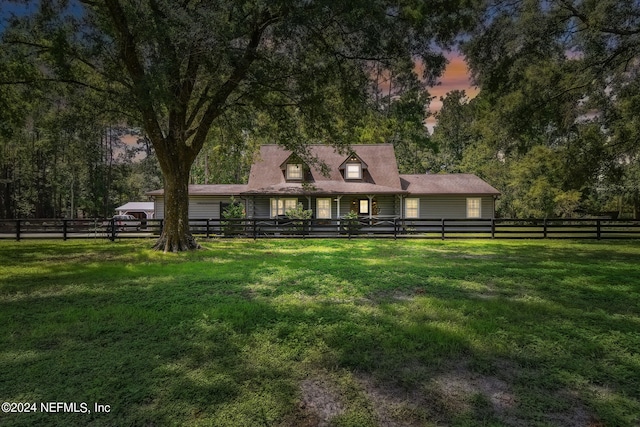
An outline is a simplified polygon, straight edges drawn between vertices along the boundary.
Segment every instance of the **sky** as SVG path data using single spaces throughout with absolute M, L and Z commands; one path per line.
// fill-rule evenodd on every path
M 15 14 L 20 16 L 28 12 L 34 11 L 36 9 L 37 3 L 31 3 L 27 4 L 17 3 L 1 0 L 0 1 L 0 31 L 3 30 L 6 25 L 6 20 L 11 16 Z
M 475 97 L 479 93 L 479 88 L 475 87 L 471 84 L 469 71 L 462 55 L 458 52 L 454 51 L 446 55 L 449 62 L 442 77 L 439 80 L 439 85 L 428 89 L 431 96 L 435 96 L 430 105 L 430 111 L 434 113 L 440 110 L 442 106 L 442 102 L 439 97 L 444 97 L 448 92 L 454 90 L 464 90 L 469 98 Z M 427 118 L 427 125 L 430 131 L 433 131 L 436 121 L 434 117 Z

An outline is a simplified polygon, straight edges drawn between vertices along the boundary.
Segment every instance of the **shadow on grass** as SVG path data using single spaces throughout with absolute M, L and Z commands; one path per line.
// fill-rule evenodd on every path
M 0 366 L 1 400 L 30 401 L 97 402 L 112 405 L 110 414 L 0 414 L 1 424 L 171 425 L 176 424 L 247 425 L 295 424 L 304 418 L 298 406 L 300 381 L 319 372 L 349 373 L 357 378 L 373 378 L 374 387 L 421 393 L 407 419 L 449 423 L 484 423 L 531 424 L 551 422 L 547 414 L 567 412 L 567 407 L 579 405 L 606 424 L 633 425 L 640 400 L 633 381 L 640 373 L 637 356 L 640 295 L 636 268 L 637 246 L 622 246 L 613 254 L 597 245 L 584 246 L 591 256 L 561 247 L 500 245 L 474 246 L 437 244 L 378 243 L 360 248 L 363 243 L 338 242 L 322 245 L 287 243 L 228 243 L 194 255 L 165 256 L 130 247 L 98 247 L 87 255 L 83 245 L 73 246 L 65 258 L 49 244 L 41 254 L 42 265 L 4 264 L 13 270 L 0 278 Z M 464 396 L 464 405 L 445 404 L 453 397 L 444 386 L 437 389 L 438 379 L 459 371 L 460 360 L 468 364 L 471 377 L 482 376 L 506 383 L 515 405 L 503 411 L 493 405 L 490 394 Z M 374 394 L 356 382 L 354 396 L 342 390 L 348 417 L 372 406 Z M 26 250 L 9 258 L 23 261 L 29 257 Z
M 3 398 L 21 401 L 99 402 L 111 405 L 111 414 L 55 414 L 54 425 L 82 423 L 112 425 L 117 419 L 129 424 L 167 425 L 180 420 L 194 420 L 200 417 L 210 418 L 223 425 L 275 422 L 291 412 L 291 402 L 295 401 L 300 377 L 295 368 L 322 342 L 329 353 L 319 356 L 317 362 L 357 370 L 372 371 L 385 366 L 406 363 L 414 357 L 385 339 L 392 335 L 401 340 L 429 335 L 441 341 L 452 341 L 456 347 L 448 352 L 454 354 L 464 348 L 464 340 L 425 326 L 418 330 L 404 327 L 386 317 L 371 325 L 347 307 L 323 303 L 313 310 L 301 312 L 293 308 L 279 308 L 267 303 L 242 297 L 243 289 L 236 289 L 239 296 L 200 297 L 189 304 L 175 303 L 171 296 L 179 292 L 171 285 L 159 285 L 144 290 L 122 287 L 111 294 L 109 300 L 96 301 L 91 292 L 76 293 L 71 297 L 51 296 L 34 300 L 2 304 L 3 313 L 30 312 L 3 326 L 8 335 L 2 346 L 11 350 L 2 354 Z M 33 414 L 5 414 L 3 422 L 16 425 L 49 424 L 53 414 Z M 254 401 L 252 406 L 227 408 L 238 401 Z M 156 300 L 156 306 L 148 306 L 144 301 L 150 297 Z

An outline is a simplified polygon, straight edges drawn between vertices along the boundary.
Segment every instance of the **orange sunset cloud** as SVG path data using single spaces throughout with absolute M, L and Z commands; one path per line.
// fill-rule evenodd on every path
M 470 73 L 462 55 L 457 52 L 452 52 L 446 56 L 449 62 L 437 86 L 429 88 L 429 93 L 436 98 L 431 101 L 429 110 L 433 113 L 437 112 L 441 109 L 442 105 L 441 97 L 445 97 L 448 92 L 455 90 L 464 90 L 469 98 L 475 97 L 479 91 L 478 87 L 473 86 L 470 80 Z M 433 116 L 427 119 L 427 125 L 431 132 L 436 122 Z

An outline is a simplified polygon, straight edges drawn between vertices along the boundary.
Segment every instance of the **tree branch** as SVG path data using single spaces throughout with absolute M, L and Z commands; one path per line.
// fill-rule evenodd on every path
M 168 59 L 164 62 L 167 65 L 170 84 L 170 90 L 174 101 L 168 106 L 169 117 L 168 118 L 168 138 L 175 139 L 178 134 L 183 134 L 188 100 L 183 104 L 181 94 L 182 86 L 180 76 L 180 65 L 177 52 L 168 32 L 163 30 L 170 25 L 168 17 L 160 7 L 157 0 L 149 0 L 149 3 L 155 28 L 158 35 L 158 46 L 159 54 Z
M 209 93 L 211 86 L 209 83 L 204 89 L 201 94 L 191 112 L 186 122 L 186 126 L 189 130 L 195 120 L 198 116 L 209 98 Z
M 151 101 L 151 97 L 145 81 L 146 76 L 145 71 L 138 57 L 137 47 L 135 38 L 129 29 L 127 17 L 122 8 L 118 0 L 105 0 L 106 7 L 118 35 L 118 39 L 120 52 L 120 56 L 133 82 L 133 94 L 140 107 L 143 118 L 144 127 L 158 152 L 162 151 L 163 155 L 159 156 L 159 159 L 164 158 L 168 155 L 166 141 L 159 123 L 155 109 Z
M 103 77 L 106 81 L 113 80 L 112 76 L 108 76 L 105 72 L 78 53 L 77 51 L 69 49 L 70 50 L 65 50 L 64 54 L 68 56 L 69 59 L 77 61 L 91 69 L 95 73 Z M 10 39 L 5 42 L 10 45 L 21 45 L 39 49 L 43 52 L 52 52 L 54 47 L 40 43 L 24 40 L 14 39 Z M 118 80 L 117 82 L 128 88 L 132 87 L 126 82 L 122 80 Z M 97 90 L 100 90 L 90 86 L 87 87 Z M 76 85 L 80 83 L 79 81 L 75 81 Z M 62 80 L 58 80 L 56 81 L 65 82 Z M 101 90 L 99 91 L 105 92 L 105 90 Z
M 262 21 L 255 26 L 251 34 L 250 40 L 245 49 L 244 55 L 234 68 L 231 74 L 227 80 L 217 91 L 213 96 L 199 123 L 191 144 L 191 154 L 194 159 L 200 150 L 205 140 L 212 123 L 215 118 L 220 115 L 223 110 L 223 105 L 229 96 L 247 76 L 250 67 L 257 57 L 257 49 L 267 28 L 273 23 L 277 21 L 279 17 L 271 15 L 271 12 L 264 12 Z
M 120 95 L 120 94 L 111 90 L 102 88 L 80 81 L 71 79 L 49 78 L 37 78 L 39 79 L 4 81 L 0 81 L 0 85 L 30 85 L 41 82 L 50 82 L 70 84 L 88 88 L 97 92 L 103 93 L 107 93 L 113 95 Z
M 87 0 L 79 0 L 80 3 L 85 4 L 90 6 L 99 7 L 103 5 L 101 3 L 97 1 Z
M 191 50 L 190 54 L 188 58 L 188 62 L 185 73 L 180 86 L 179 97 L 181 105 L 187 106 L 192 95 L 194 89 L 197 76 L 200 66 L 200 57 Z M 186 108 L 185 110 L 185 116 L 186 114 Z
M 564 8 L 570 12 L 572 16 L 579 19 L 586 26 L 590 28 L 594 28 L 592 23 L 587 15 L 579 11 L 570 1 L 566 0 L 558 0 L 564 7 Z M 603 33 L 616 35 L 623 36 L 630 36 L 640 34 L 640 28 L 633 29 L 617 28 L 602 26 L 596 26 L 595 25 L 595 29 Z

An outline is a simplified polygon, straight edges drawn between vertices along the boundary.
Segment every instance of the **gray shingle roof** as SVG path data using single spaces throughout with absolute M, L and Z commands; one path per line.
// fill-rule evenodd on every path
M 329 169 L 328 177 L 323 175 L 318 166 L 310 166 L 311 181 L 304 185 L 299 182 L 287 182 L 280 166 L 291 156 L 291 152 L 277 145 L 262 145 L 260 151 L 260 156 L 252 166 L 248 184 L 189 185 L 190 196 L 226 196 L 253 195 L 350 194 L 397 194 L 420 195 L 454 194 L 467 195 L 499 195 L 500 192 L 473 174 L 439 174 L 399 175 L 394 150 L 392 144 L 373 144 L 371 145 L 353 145 L 352 149 L 367 166 L 362 180 L 345 180 L 339 168 L 348 157 L 349 153 L 341 154 L 336 152 L 334 147 L 326 145 L 309 145 L 309 153 L 324 162 Z M 151 196 L 164 196 L 164 189 L 147 192 Z
M 411 194 L 422 195 L 439 194 L 500 195 L 499 191 L 478 177 L 472 174 L 423 174 L 421 175 L 400 175 L 402 182 L 402 188 Z
M 208 185 L 189 185 L 188 189 L 189 195 L 216 196 L 233 196 L 238 195 L 247 190 L 247 185 L 241 184 L 212 184 Z M 150 196 L 160 196 L 164 195 L 164 189 L 159 189 L 145 193 Z
M 376 144 L 372 145 L 355 145 L 351 147 L 368 167 L 361 181 L 345 181 L 339 169 L 341 164 L 348 158 L 348 154 L 341 154 L 336 152 L 334 147 L 326 145 L 309 145 L 310 154 L 323 161 L 329 169 L 329 175 L 325 177 L 317 166 L 310 166 L 310 173 L 312 178 L 310 184 L 316 188 L 312 193 L 403 193 L 398 172 L 394 150 L 392 144 Z M 295 194 L 302 191 L 301 184 L 287 182 L 279 166 L 290 156 L 291 152 L 276 145 L 262 145 L 260 152 L 260 156 L 251 169 L 247 194 Z
M 321 181 L 315 183 L 311 186 L 304 189 L 301 183 L 283 183 L 269 186 L 265 186 L 258 189 L 245 191 L 243 194 L 250 195 L 264 194 L 273 195 L 289 195 L 312 194 L 402 194 L 406 193 L 399 188 L 382 186 L 364 182 Z

